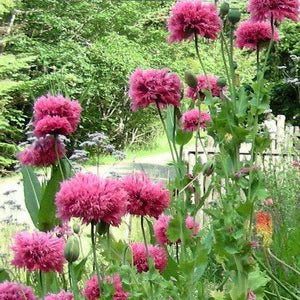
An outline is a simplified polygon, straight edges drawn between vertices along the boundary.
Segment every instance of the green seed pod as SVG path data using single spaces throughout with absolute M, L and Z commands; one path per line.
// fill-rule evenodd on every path
M 109 228 L 109 224 L 104 222 L 101 222 L 97 224 L 96 227 L 97 233 L 100 235 L 102 235 L 108 232 Z
M 241 18 L 241 12 L 237 9 L 230 9 L 230 10 L 227 17 L 230 23 L 233 25 L 239 22 Z
M 227 84 L 227 82 L 225 78 L 223 77 L 219 77 L 217 81 L 217 85 L 220 87 L 225 87 Z
M 78 259 L 79 255 L 79 242 L 76 236 L 70 236 L 67 241 L 64 250 L 64 256 L 69 263 L 73 263 L 74 262 Z
M 220 7 L 220 15 L 221 17 L 225 17 L 228 13 L 230 8 L 229 3 L 225 2 L 223 2 Z
M 80 228 L 79 224 L 74 224 L 73 227 L 73 231 L 76 235 L 77 234 L 80 232 Z
M 198 82 L 197 78 L 193 73 L 186 71 L 185 74 L 185 81 L 188 86 L 195 89 L 197 86 Z

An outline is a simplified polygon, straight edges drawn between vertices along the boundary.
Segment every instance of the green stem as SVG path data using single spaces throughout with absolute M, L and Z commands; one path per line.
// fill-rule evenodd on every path
M 259 70 L 260 68 L 260 58 L 259 56 L 260 52 L 259 48 L 259 44 L 257 42 L 256 57 L 257 71 L 257 76 L 256 78 L 258 79 Z
M 57 143 L 57 137 L 55 137 L 55 150 L 58 161 L 59 168 L 61 173 L 62 178 L 63 182 L 65 179 L 61 164 L 58 152 Z
M 277 295 L 266 290 L 265 289 L 264 293 L 274 296 L 278 296 Z M 289 300 L 291 299 L 282 296 L 282 299 L 285 300 Z M 268 297 L 267 299 L 269 299 Z
M 176 164 L 176 160 L 174 154 L 174 153 L 171 142 L 169 138 L 165 122 L 164 121 L 161 110 L 159 106 L 159 104 L 156 100 L 156 105 L 159 115 L 161 121 L 167 138 L 172 158 L 177 175 L 178 173 L 178 169 Z
M 206 148 L 205 148 L 200 135 L 200 129 L 197 133 L 199 141 L 207 159 L 208 162 L 209 160 L 209 158 Z
M 211 88 L 207 73 L 202 60 L 200 55 L 198 43 L 198 37 L 196 33 L 194 35 L 195 47 L 196 53 L 201 67 L 205 76 L 207 83 L 208 88 L 211 94 Z
M 268 267 L 271 270 L 272 269 L 270 263 L 266 252 L 264 246 L 262 249 L 264 257 Z M 281 300 L 282 299 L 277 286 L 276 282 L 273 281 L 273 286 L 276 294 L 278 298 L 279 299 Z
M 271 50 L 272 47 L 274 43 L 274 30 L 275 32 L 274 25 L 274 19 L 272 14 L 271 17 L 271 29 L 272 33 L 271 40 L 269 44 L 269 47 L 268 47 L 266 56 L 263 67 L 262 72 L 264 74 L 266 70 L 267 64 Z
M 75 174 L 76 174 L 76 170 L 69 159 L 65 153 L 64 157 L 67 161 L 72 169 L 73 169 L 74 173 Z
M 254 152 L 255 148 L 255 140 L 257 132 L 258 126 L 258 114 L 256 113 L 255 117 L 253 130 L 254 136 L 252 142 L 251 154 L 250 163 L 250 168 L 252 167 L 256 160 L 256 157 Z M 254 200 L 252 204 L 251 202 L 250 220 L 249 225 L 249 231 L 248 235 L 249 239 L 248 239 L 250 242 L 252 235 L 252 227 L 253 221 L 254 205 L 255 201 Z M 251 199 L 251 191 L 253 176 L 253 169 L 250 169 L 249 178 L 248 200 L 250 203 Z
M 79 293 L 80 295 L 79 291 L 76 278 L 74 270 L 74 267 L 72 263 L 69 263 L 69 268 L 70 278 L 71 276 L 70 280 L 70 284 L 72 287 L 73 292 L 74 296 L 74 300 L 77 300 L 78 298 Z
M 47 293 L 46 282 L 44 282 L 43 278 L 43 274 L 41 270 L 40 269 L 39 274 L 40 283 L 41 287 L 42 299 L 44 299 L 44 298 Z
M 268 249 L 268 253 L 271 257 L 284 266 L 288 268 L 294 272 L 298 275 L 300 276 L 300 272 L 280 259 L 273 254 L 269 248 Z
M 101 278 L 98 264 L 97 259 L 96 251 L 95 238 L 95 226 L 94 222 L 91 222 L 91 240 L 92 244 L 93 260 L 94 268 L 95 266 L 97 276 L 98 284 L 99 291 L 101 291 L 100 282 Z
M 216 289 L 217 291 L 223 288 L 223 287 L 228 280 L 230 276 L 228 273 L 224 278 L 223 280 Z
M 225 55 L 224 45 L 225 39 L 223 32 L 222 30 L 221 35 L 221 52 L 224 65 L 227 79 L 228 80 L 229 88 L 231 95 L 233 94 L 233 86 L 232 86 L 233 84 L 231 80 L 231 76 L 230 76 L 229 72 Z
M 111 245 L 110 240 L 110 232 L 109 234 L 110 228 L 108 227 L 107 231 L 106 235 L 107 233 L 107 238 L 108 252 L 108 258 L 110 261 L 111 257 L 111 253 L 110 248 L 111 250 L 111 246 L 110 243 Z
M 177 119 L 176 118 L 176 112 L 174 107 L 173 123 L 173 141 L 172 139 L 173 146 L 175 153 L 177 161 L 178 162 L 182 161 L 181 160 L 181 157 L 179 156 L 175 142 L 176 126 Z
M 231 97 L 235 100 L 236 98 L 235 81 L 235 75 L 233 61 L 233 47 L 232 47 L 232 51 L 230 51 L 225 38 L 223 32 L 221 32 L 221 38 L 223 41 L 225 47 L 225 51 L 226 51 L 228 57 L 229 65 L 231 76 L 228 77 L 231 77 L 232 83 Z M 232 46 L 233 45 L 233 33 L 231 29 Z
M 178 265 L 179 263 L 179 246 L 177 242 L 175 244 L 176 250 L 175 248 L 176 254 L 176 259 Z
M 273 280 L 281 287 L 291 296 L 294 298 L 292 299 L 300 300 L 300 298 L 286 287 L 278 278 L 274 276 L 272 271 L 269 270 L 260 260 L 254 253 L 252 255 L 258 263 L 266 272 L 272 280 Z
M 148 247 L 146 237 L 144 226 L 144 218 L 145 217 L 141 216 L 141 226 L 143 238 L 145 246 L 147 259 L 148 265 L 149 270 L 150 268 L 149 258 L 149 254 Z M 150 283 L 150 296 L 152 300 L 154 299 L 153 296 L 153 288 L 151 280 Z

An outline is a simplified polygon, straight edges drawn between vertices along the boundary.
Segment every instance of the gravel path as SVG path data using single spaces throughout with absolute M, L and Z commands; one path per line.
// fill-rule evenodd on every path
M 104 177 L 121 176 L 137 171 L 144 171 L 154 180 L 162 180 L 164 181 L 173 176 L 172 168 L 166 165 L 170 162 L 171 158 L 169 153 L 164 153 L 162 154 L 147 156 L 128 161 L 106 165 L 101 165 L 99 168 L 99 175 Z M 27 224 L 31 226 L 31 221 L 24 204 L 23 187 L 20 174 L 17 175 L 0 179 L 0 222 L 19 224 Z M 97 174 L 97 167 L 84 167 L 81 172 L 91 172 Z

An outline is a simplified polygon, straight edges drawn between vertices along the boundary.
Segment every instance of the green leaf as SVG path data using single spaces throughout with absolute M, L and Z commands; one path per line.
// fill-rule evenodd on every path
M 180 240 L 184 239 L 185 242 L 188 242 L 191 238 L 191 234 L 190 230 L 187 229 L 185 225 L 185 221 L 181 216 L 177 215 L 170 220 L 169 225 L 167 231 L 167 236 L 170 241 L 174 243 L 180 239 Z
M 79 281 L 80 281 L 85 270 L 85 265 L 87 261 L 89 255 L 86 256 L 86 257 L 81 260 L 78 264 L 74 264 L 74 270 L 75 276 L 78 282 Z
M 238 253 L 238 250 L 232 247 L 228 246 L 227 246 L 223 248 L 225 249 L 224 250 L 229 254 L 233 254 L 231 255 Z
M 167 265 L 166 268 L 162 274 L 163 277 L 168 280 L 172 277 L 176 278 L 178 274 L 178 266 L 177 264 L 169 254 L 168 255 Z
M 271 140 L 268 133 L 266 133 L 262 135 L 257 135 L 255 138 L 255 150 L 261 153 L 262 152 L 267 149 L 270 145 L 271 144 Z
M 22 166 L 21 171 L 23 178 L 25 204 L 28 212 L 32 220 L 33 224 L 37 227 L 38 221 L 38 216 L 42 194 L 42 189 L 37 177 L 34 172 L 31 166 Z
M 176 216 L 170 220 L 167 230 L 167 235 L 168 239 L 172 242 L 175 242 L 179 240 L 181 236 L 181 224 L 179 216 L 178 215 Z
M 55 226 L 62 222 L 56 218 L 56 214 L 55 195 L 59 190 L 60 184 L 63 180 L 69 178 L 71 173 L 70 167 L 69 163 L 65 160 L 61 160 L 61 170 L 59 166 L 52 166 L 52 172 L 51 177 L 47 184 L 41 200 L 39 213 L 38 214 L 38 228 L 42 231 L 47 231 L 51 230 Z
M 0 271 L 0 283 L 6 281 L 6 280 L 9 281 L 10 279 L 9 273 L 4 269 L 1 268 Z
M 174 124 L 174 107 L 172 106 L 168 106 L 166 110 L 166 120 L 167 136 L 170 141 L 174 142 L 174 138 L 175 128 L 176 124 Z
M 191 140 L 193 136 L 193 132 L 185 132 L 178 128 L 176 133 L 176 137 L 175 140 L 177 144 L 181 145 L 185 145 Z
M 264 298 L 264 288 L 269 281 L 270 279 L 266 276 L 265 272 L 261 272 L 258 267 L 256 270 L 250 273 L 249 272 L 248 283 L 248 289 L 253 291 L 255 293 L 256 297 L 256 299 L 261 300 L 265 299 Z
M 153 227 L 153 225 L 151 221 L 145 218 L 146 221 L 149 229 L 150 235 L 150 242 L 151 244 L 155 244 L 156 243 Z
M 247 112 L 248 104 L 248 98 L 244 87 L 241 87 L 239 91 L 239 99 L 236 103 L 236 115 L 238 118 L 242 118 L 246 116 Z

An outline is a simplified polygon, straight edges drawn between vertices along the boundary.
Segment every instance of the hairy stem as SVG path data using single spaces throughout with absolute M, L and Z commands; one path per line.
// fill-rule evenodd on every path
M 98 284 L 99 291 L 101 291 L 100 282 L 101 279 L 100 272 L 97 260 L 96 248 L 95 239 L 95 226 L 94 222 L 91 222 L 91 240 L 92 244 L 93 260 L 93 264 L 96 271 Z
M 144 218 L 145 217 L 141 216 L 141 226 L 143 238 L 145 246 L 146 251 L 146 255 L 148 263 L 148 267 L 150 270 L 149 254 L 149 253 L 146 237 L 144 225 Z M 154 299 L 153 296 L 153 288 L 151 280 L 150 283 L 150 296 L 152 300 Z

